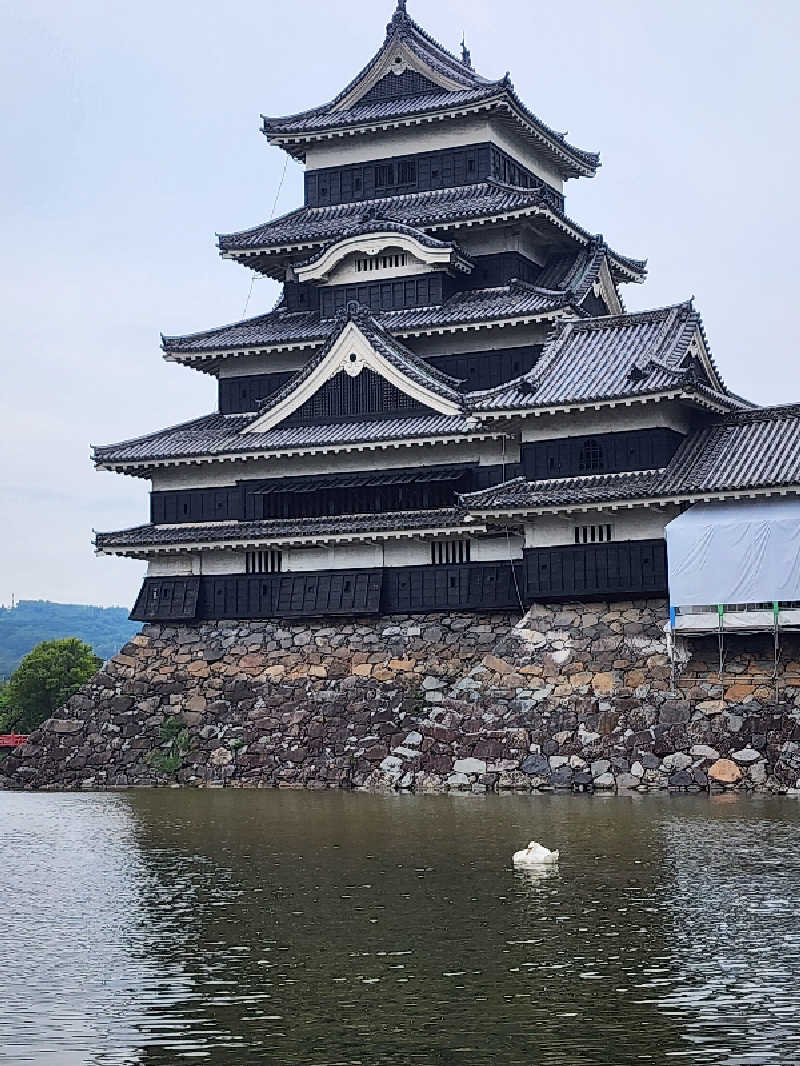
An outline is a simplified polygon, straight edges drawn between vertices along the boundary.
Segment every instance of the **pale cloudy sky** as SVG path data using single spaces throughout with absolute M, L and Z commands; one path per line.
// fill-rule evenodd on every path
M 322 103 L 341 89 L 381 43 L 394 0 L 235 0 L 0 0 L 0 85 L 2 116 L 0 295 L 4 332 L 0 405 L 0 604 L 16 597 L 130 605 L 144 570 L 137 562 L 94 558 L 91 529 L 114 530 L 147 520 L 147 482 L 92 471 L 88 446 L 138 435 L 212 410 L 215 401 L 214 379 L 162 362 L 158 334 L 189 332 L 241 319 L 251 281 L 246 269 L 217 257 L 214 234 L 257 224 L 269 217 L 284 161 L 258 132 L 260 112 L 281 115 Z M 477 70 L 494 78 L 509 70 L 519 93 L 534 111 L 581 147 L 601 150 L 603 165 L 597 178 L 567 184 L 568 213 L 625 254 L 650 258 L 650 281 L 624 291 L 630 310 L 696 296 L 717 361 L 730 387 L 764 404 L 800 399 L 795 314 L 800 233 L 797 189 L 800 5 L 794 0 L 604 0 L 567 0 L 558 4 L 515 0 L 409 0 L 409 12 L 452 50 L 465 30 Z M 302 202 L 301 167 L 290 161 L 277 212 L 289 211 Z M 258 280 L 248 313 L 264 312 L 276 298 L 273 283 Z

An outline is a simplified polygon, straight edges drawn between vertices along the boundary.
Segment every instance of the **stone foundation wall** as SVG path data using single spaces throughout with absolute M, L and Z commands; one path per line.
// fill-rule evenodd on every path
M 535 607 L 521 621 L 518 615 L 441 614 L 332 623 L 210 623 L 193 626 L 149 625 L 53 718 L 0 763 L 0 782 L 6 787 L 77 789 L 163 785 L 496 791 L 545 789 L 628 790 L 735 788 L 795 791 L 800 773 L 800 636 L 784 637 L 776 700 L 772 636 L 728 639 L 725 673 L 720 682 L 717 639 L 691 640 L 674 690 L 663 628 L 667 607 L 661 600 L 626 604 Z

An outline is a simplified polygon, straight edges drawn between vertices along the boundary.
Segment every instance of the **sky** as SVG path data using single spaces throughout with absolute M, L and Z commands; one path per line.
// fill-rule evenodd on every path
M 0 416 L 0 604 L 16 598 L 128 606 L 134 601 L 145 565 L 94 556 L 91 531 L 120 529 L 148 521 L 147 481 L 92 470 L 89 447 L 137 436 L 214 410 L 215 379 L 162 361 L 159 335 L 193 332 L 242 319 L 252 284 L 249 271 L 218 256 L 214 237 L 268 220 L 279 189 L 278 215 L 302 204 L 302 166 L 290 160 L 280 187 L 285 156 L 259 133 L 259 115 L 293 113 L 329 100 L 351 79 L 380 46 L 395 0 L 295 0 L 290 4 L 269 0 L 0 0 L 1 172 L 0 308 L 4 333 Z M 800 399 L 795 318 L 800 211 L 797 196 L 800 6 L 795 0 L 671 0 L 667 5 L 628 0 L 566 0 L 558 5 L 512 0 L 409 0 L 409 13 L 452 51 L 465 34 L 477 71 L 492 78 L 509 70 L 517 91 L 532 111 L 578 146 L 602 152 L 599 176 L 567 183 L 567 213 L 622 254 L 649 259 L 650 280 L 622 292 L 629 310 L 656 307 L 695 296 L 719 368 L 730 388 L 763 405 Z M 247 316 L 270 309 L 278 293 L 274 282 L 259 278 L 252 286 Z

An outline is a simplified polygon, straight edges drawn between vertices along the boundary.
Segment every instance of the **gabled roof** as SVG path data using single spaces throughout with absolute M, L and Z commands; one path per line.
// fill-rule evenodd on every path
M 665 468 L 654 471 L 567 478 L 529 482 L 522 478 L 461 497 L 462 504 L 470 513 L 479 514 L 510 511 L 515 513 L 570 506 L 622 503 L 645 499 L 682 501 L 709 495 L 774 489 L 800 491 L 800 409 L 799 405 L 733 412 L 713 425 L 690 434 L 680 446 Z
M 565 177 L 593 176 L 599 164 L 598 154 L 578 149 L 568 143 L 564 135 L 550 128 L 524 106 L 517 96 L 508 77 L 493 81 L 483 78 L 473 70 L 466 49 L 460 61 L 428 34 L 407 14 L 405 0 L 399 0 L 397 10 L 388 26 L 385 41 L 377 53 L 346 87 L 329 103 L 297 114 L 276 118 L 262 116 L 264 132 L 272 143 L 279 144 L 296 157 L 304 160 L 307 142 L 336 130 L 360 128 L 366 131 L 373 126 L 458 109 L 462 111 L 491 103 L 514 117 Z
M 555 236 L 574 240 L 587 247 L 603 239 L 590 233 L 565 215 L 551 193 L 544 188 L 524 188 L 489 179 L 483 182 L 452 188 L 400 195 L 327 207 L 302 207 L 275 220 L 246 230 L 217 237 L 222 255 L 238 258 L 245 257 L 248 264 L 269 274 L 269 256 L 324 245 L 339 238 L 343 230 L 380 219 L 427 232 L 447 231 L 479 222 L 502 221 L 513 218 L 536 217 L 550 224 Z M 604 245 L 613 277 L 617 282 L 642 281 L 646 275 L 647 261 L 623 256 Z M 264 262 L 251 258 L 265 256 Z
M 277 425 L 305 402 L 335 375 L 342 372 L 357 375 L 365 368 L 375 371 L 421 404 L 432 408 L 442 414 L 456 415 L 464 410 L 464 397 L 459 388 L 461 382 L 438 370 L 417 356 L 386 332 L 367 309 L 351 302 L 335 319 L 326 344 L 293 377 L 261 403 L 258 417 L 245 432 L 258 433 Z
M 646 312 L 582 319 L 559 320 L 551 332 L 540 359 L 531 371 L 512 382 L 469 396 L 474 409 L 482 411 L 527 410 L 558 404 L 588 402 L 619 396 L 645 395 L 691 385 L 738 405 L 727 393 L 708 355 L 700 317 L 689 302 Z

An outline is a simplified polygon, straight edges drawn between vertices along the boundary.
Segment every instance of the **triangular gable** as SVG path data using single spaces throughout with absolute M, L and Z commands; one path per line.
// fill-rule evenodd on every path
M 457 383 L 429 367 L 386 335 L 382 339 L 369 328 L 364 329 L 355 318 L 350 318 L 324 349 L 268 401 L 267 409 L 242 432 L 247 433 L 268 431 L 287 419 L 339 372 L 355 378 L 365 370 L 372 371 L 417 403 L 440 414 L 450 416 L 462 414 L 463 400 L 456 387 Z
M 405 3 L 401 1 L 387 29 L 386 40 L 378 52 L 351 84 L 333 102 L 332 110 L 347 110 L 374 91 L 386 78 L 397 79 L 398 91 L 387 93 L 393 95 L 419 94 L 437 89 L 452 92 L 493 84 L 475 73 L 467 63 L 460 61 L 430 37 L 406 12 Z
M 725 393 L 727 390 L 719 374 L 709 351 L 702 323 L 698 318 L 698 322 L 693 333 L 688 350 L 688 354 L 704 372 L 713 388 L 718 391 Z

